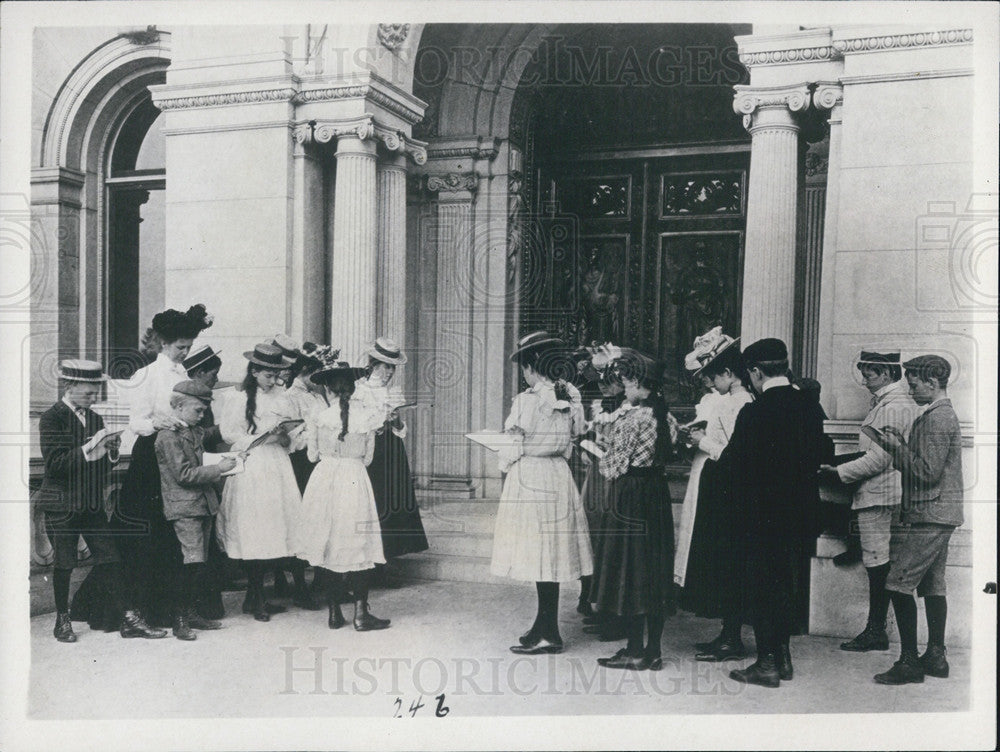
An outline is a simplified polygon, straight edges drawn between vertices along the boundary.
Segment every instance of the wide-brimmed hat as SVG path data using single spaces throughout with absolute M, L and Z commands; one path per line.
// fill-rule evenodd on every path
M 222 363 L 219 357 L 221 350 L 215 351 L 210 345 L 205 345 L 190 353 L 188 357 L 184 359 L 182 364 L 184 369 L 189 372 L 206 363 L 213 358 L 217 359 Z
M 692 375 L 696 378 L 701 376 L 704 372 L 706 368 L 719 358 L 728 356 L 735 349 L 737 355 L 739 354 L 739 350 L 737 346 L 740 340 L 739 336 L 735 339 L 723 334 L 722 339 L 714 343 L 710 349 L 696 356 L 701 365 Z
M 685 369 L 691 371 L 693 376 L 698 376 L 703 368 L 716 357 L 724 351 L 738 342 L 739 338 L 734 338 L 723 333 L 721 326 L 717 326 L 704 334 L 696 338 L 693 344 L 693 350 L 685 356 Z
M 266 369 L 279 370 L 284 370 L 290 367 L 294 363 L 294 359 L 285 357 L 280 347 L 266 343 L 258 343 L 252 351 L 243 352 L 243 356 L 248 359 L 250 363 Z
M 407 358 L 397 343 L 391 339 L 383 337 L 379 337 L 375 341 L 365 352 L 368 357 L 391 365 L 402 365 L 407 362 Z
M 856 363 L 856 367 L 860 370 L 863 365 L 900 365 L 901 357 L 900 351 L 881 353 L 874 351 L 866 351 L 862 350 Z
M 529 351 L 544 347 L 560 347 L 564 345 L 563 341 L 560 338 L 550 335 L 547 331 L 539 330 L 526 335 L 519 339 L 513 352 L 510 357 L 511 360 L 515 360 L 522 354 Z
M 213 394 L 211 389 L 198 382 L 191 380 L 186 380 L 180 382 L 173 387 L 173 392 L 198 399 L 207 405 L 213 400 Z
M 366 368 L 352 367 L 347 361 L 336 361 L 326 365 L 308 377 L 315 384 L 320 385 L 324 385 L 330 381 L 334 377 L 347 374 L 354 380 L 360 379 L 366 372 Z
M 80 359 L 67 359 L 60 362 L 60 378 L 67 381 L 80 382 L 99 383 L 107 381 L 107 376 L 104 375 L 102 366 L 99 362 Z
M 620 357 L 615 360 L 613 364 L 614 371 L 622 378 L 633 379 L 639 381 L 661 381 L 664 369 L 662 363 L 639 351 L 631 348 L 622 348 Z
M 298 343 L 287 334 L 280 333 L 275 335 L 271 343 L 274 346 L 279 348 L 284 356 L 294 359 L 298 357 L 301 353 L 301 349 Z

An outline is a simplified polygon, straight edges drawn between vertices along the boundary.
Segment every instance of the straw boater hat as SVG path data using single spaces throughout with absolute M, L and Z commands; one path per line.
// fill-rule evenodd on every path
M 299 344 L 287 334 L 279 333 L 274 336 L 271 344 L 281 350 L 283 355 L 294 360 L 301 354 L 301 350 Z
M 284 370 L 291 366 L 294 360 L 284 356 L 280 347 L 271 344 L 263 343 L 255 345 L 254 351 L 247 351 L 243 353 L 243 356 L 248 359 L 250 363 L 266 369 L 277 370 Z
M 372 346 L 366 350 L 365 355 L 373 359 L 392 365 L 402 365 L 407 362 L 407 358 L 397 343 L 389 338 L 380 337 L 375 340 Z
M 863 365 L 900 365 L 901 356 L 899 351 L 893 352 L 881 353 L 873 351 L 866 351 L 862 350 L 855 366 L 860 370 Z
M 107 376 L 104 375 L 102 367 L 99 362 L 80 359 L 70 359 L 61 361 L 60 366 L 60 378 L 66 381 L 78 382 L 99 383 L 107 381 Z
M 563 341 L 557 337 L 551 335 L 546 331 L 540 330 L 526 335 L 518 341 L 513 352 L 510 357 L 511 360 L 516 360 L 518 356 L 529 351 L 544 347 L 558 347 L 564 345 Z
M 204 364 L 213 358 L 217 359 L 221 362 L 219 356 L 222 350 L 214 351 L 210 345 L 205 345 L 192 352 L 182 363 L 184 369 L 189 372 Z
M 718 326 L 697 338 L 694 343 L 694 349 L 685 356 L 685 368 L 693 372 L 691 376 L 698 377 L 707 365 L 739 342 L 739 338 L 733 338 L 722 332 L 722 327 Z
M 344 374 L 349 374 L 353 380 L 359 379 L 366 373 L 366 369 L 357 367 L 352 367 L 347 361 L 335 361 L 326 365 L 322 368 L 309 376 L 309 378 L 314 384 L 321 385 L 327 384 L 333 377 Z

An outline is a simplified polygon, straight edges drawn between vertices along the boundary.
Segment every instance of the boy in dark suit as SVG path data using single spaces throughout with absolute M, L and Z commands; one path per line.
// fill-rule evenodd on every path
M 733 465 L 734 493 L 741 503 L 748 558 L 746 585 L 758 653 L 756 662 L 744 669 L 731 672 L 730 676 L 737 681 L 776 688 L 794 675 L 788 643 L 794 618 L 793 595 L 796 562 L 800 560 L 805 546 L 817 535 L 819 499 L 817 473 L 824 454 L 823 414 L 819 404 L 806 393 L 793 387 L 787 378 L 788 354 L 785 344 L 777 339 L 762 339 L 745 348 L 743 356 L 757 400 L 745 406 L 738 415 L 732 438 L 723 455 Z
M 66 360 L 61 363 L 60 378 L 63 397 L 40 417 L 39 430 L 45 473 L 38 497 L 41 508 L 45 510 L 47 527 L 55 552 L 53 583 L 57 614 L 54 636 L 61 642 L 75 642 L 77 638 L 73 631 L 68 609 L 70 576 L 77 562 L 77 543 L 79 536 L 83 536 L 94 557 L 94 567 L 117 612 L 123 614 L 120 631 L 122 637 L 160 638 L 167 634 L 164 630 L 150 628 L 137 611 L 124 607 L 121 564 L 110 531 L 104 507 L 104 495 L 112 463 L 108 453 L 118 454 L 119 435 L 105 430 L 102 418 L 90 408 L 100 395 L 102 382 L 106 380 L 99 363 L 86 360 Z

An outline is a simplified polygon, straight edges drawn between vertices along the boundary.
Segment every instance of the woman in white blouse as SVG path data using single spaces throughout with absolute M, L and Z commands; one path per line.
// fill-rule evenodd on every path
M 144 346 L 159 351 L 154 361 L 134 374 L 128 383 L 129 429 L 136 436 L 127 473 L 120 492 L 113 524 L 119 532 L 117 537 L 133 598 L 150 624 L 167 626 L 171 625 L 173 568 L 179 565 L 179 547 L 172 527 L 164 518 L 155 445 L 156 431 L 178 427 L 179 420 L 173 415 L 169 402 L 174 385 L 188 378 L 183 362 L 197 336 L 213 323 L 203 304 L 197 304 L 185 312 L 169 309 L 155 315 L 144 339 Z
M 699 373 L 711 381 L 720 398 L 704 428 L 691 430 L 691 440 L 707 457 L 701 474 L 685 584 L 681 596 L 682 607 L 700 616 L 711 618 L 723 617 L 722 633 L 713 641 L 698 645 L 697 660 L 720 661 L 742 657 L 745 653 L 740 634 L 744 616 L 740 595 L 742 564 L 740 525 L 740 500 L 733 486 L 731 464 L 723 455 L 734 429 L 739 411 L 754 399 L 746 387 L 747 376 L 736 340 L 727 338 L 718 342 Z

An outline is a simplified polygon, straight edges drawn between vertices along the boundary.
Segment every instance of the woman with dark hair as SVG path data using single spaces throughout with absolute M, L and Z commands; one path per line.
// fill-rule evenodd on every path
M 281 424 L 295 418 L 284 389 L 276 386 L 279 372 L 291 364 L 278 348 L 268 344 L 259 344 L 243 355 L 249 361 L 242 389 L 226 400 L 220 422 L 221 435 L 234 452 L 247 452 L 243 472 L 229 476 L 225 485 L 217 521 L 217 536 L 221 547 L 230 558 L 243 561 L 248 577 L 247 595 L 243 605 L 243 613 L 252 613 L 256 621 L 269 622 L 270 614 L 283 612 L 285 607 L 269 604 L 263 595 L 263 575 L 275 560 L 293 556 L 291 537 L 298 520 L 301 500 L 288 454 L 291 439 Z
M 562 653 L 563 645 L 558 626 L 559 584 L 593 574 L 593 559 L 585 512 L 567 461 L 572 449 L 572 439 L 584 431 L 584 414 L 578 390 L 560 377 L 568 376 L 562 341 L 541 330 L 523 337 L 511 357 L 518 365 L 529 388 L 516 396 L 504 427 L 512 441 L 499 452 L 500 470 L 507 473 L 497 512 L 491 567 L 492 574 L 535 583 L 538 601 L 535 622 L 510 651 L 521 654 Z
M 113 521 L 133 603 L 137 604 L 149 623 L 158 626 L 170 626 L 172 622 L 175 570 L 181 566 L 180 548 L 171 524 L 164 517 L 159 472 L 155 449 L 156 432 L 179 427 L 181 422 L 173 413 L 169 403 L 174 385 L 189 378 L 183 364 L 196 337 L 213 323 L 203 304 L 196 304 L 184 312 L 171 309 L 156 314 L 143 339 L 143 346 L 157 351 L 156 359 L 133 375 L 128 384 L 129 430 L 135 436 L 128 469 L 118 496 L 117 509 Z
M 331 405 L 307 423 L 307 447 L 310 460 L 318 463 L 309 480 L 303 500 L 302 514 L 296 536 L 297 555 L 327 574 L 328 628 L 337 629 L 347 624 L 339 607 L 346 588 L 350 588 L 354 602 L 353 627 L 358 631 L 380 630 L 389 627 L 391 621 L 371 615 L 368 605 L 370 582 L 375 565 L 385 562 L 375 499 L 365 466 L 371 462 L 374 450 L 374 432 L 382 423 L 382 415 L 354 399 L 355 380 L 365 372 L 344 362 L 335 362 L 314 373 L 311 378 L 314 383 L 325 387 Z
M 606 452 L 600 461 L 600 471 L 610 482 L 610 509 L 603 517 L 601 545 L 597 555 L 595 604 L 599 610 L 623 617 L 626 626 L 627 645 L 612 657 L 597 659 L 600 665 L 610 668 L 637 670 L 662 669 L 661 638 L 666 616 L 673 613 L 673 523 L 671 501 L 664 467 L 673 454 L 668 408 L 661 393 L 662 365 L 639 353 L 626 350 L 617 362 L 629 409 L 614 423 Z
M 704 427 L 694 427 L 690 432 L 690 441 L 707 455 L 701 475 L 684 587 L 681 593 L 680 606 L 706 619 L 722 617 L 722 631 L 715 640 L 698 645 L 697 660 L 715 662 L 744 657 L 744 648 L 741 637 L 744 609 L 741 603 L 743 556 L 741 544 L 739 499 L 735 496 L 732 480 L 733 469 L 727 455 L 723 458 L 723 451 L 729 443 L 739 413 L 753 398 L 747 387 L 749 380 L 738 345 L 738 340 L 721 335 L 704 355 L 702 368 L 696 374 L 711 380 L 714 390 L 721 395 Z
M 405 447 L 403 440 L 408 430 L 397 408 L 405 401 L 389 387 L 397 368 L 407 362 L 406 356 L 392 339 L 378 338 L 367 351 L 368 361 L 367 376 L 356 383 L 355 400 L 364 404 L 366 409 L 380 415 L 382 420 L 375 436 L 374 454 L 368 470 L 379 514 L 384 554 L 387 560 L 406 554 L 428 550 L 428 544 L 422 524 Z

